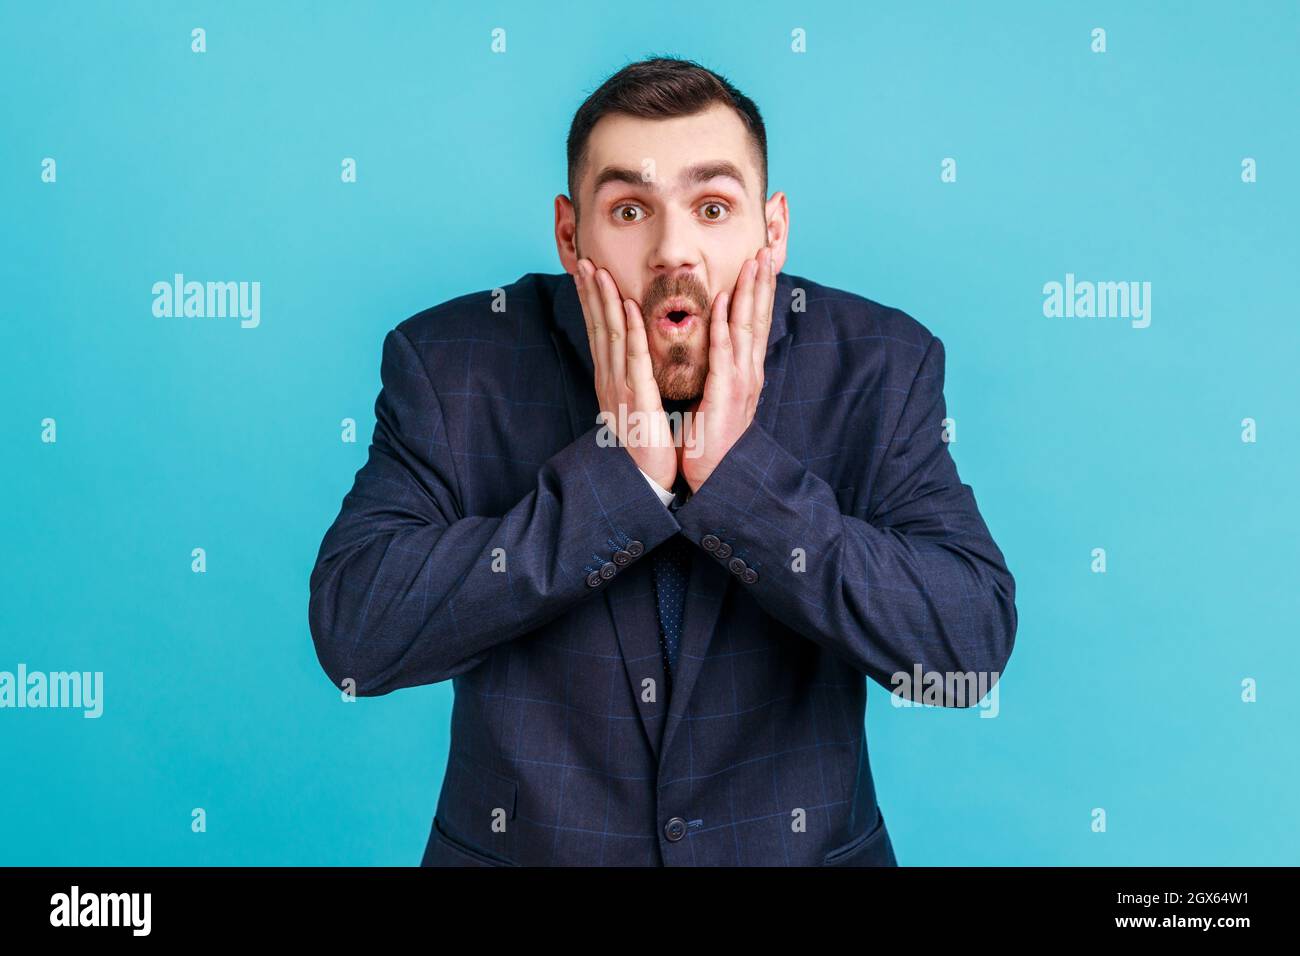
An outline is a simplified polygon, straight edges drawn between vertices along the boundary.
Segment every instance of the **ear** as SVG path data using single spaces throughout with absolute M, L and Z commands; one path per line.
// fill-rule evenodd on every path
M 786 196 L 783 192 L 777 192 L 766 202 L 765 211 L 767 225 L 766 240 L 772 247 L 772 254 L 778 272 L 782 270 L 787 258 L 787 247 L 789 224 L 789 214 Z
M 560 194 L 555 197 L 555 238 L 558 256 L 565 271 L 572 275 L 577 273 L 577 265 L 580 255 L 577 246 L 577 225 L 576 210 L 567 196 Z

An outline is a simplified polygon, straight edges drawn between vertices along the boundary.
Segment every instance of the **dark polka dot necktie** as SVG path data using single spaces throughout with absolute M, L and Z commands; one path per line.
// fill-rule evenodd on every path
M 663 543 L 652 552 L 652 566 L 657 605 L 661 648 L 665 664 L 667 682 L 670 689 L 676 667 L 682 632 L 684 601 L 689 578 L 692 544 L 678 533 Z

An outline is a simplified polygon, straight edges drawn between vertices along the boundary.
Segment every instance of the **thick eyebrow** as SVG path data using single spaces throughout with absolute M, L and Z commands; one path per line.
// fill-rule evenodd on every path
M 735 180 L 743 192 L 747 188 L 743 173 L 734 163 L 724 160 L 718 160 L 698 163 L 684 169 L 679 176 L 679 181 L 684 185 L 699 185 L 716 178 L 729 178 Z M 644 180 L 640 171 L 618 166 L 606 166 L 596 176 L 593 187 L 593 194 L 597 193 L 608 183 L 620 183 L 630 186 L 655 191 L 659 189 L 656 182 Z

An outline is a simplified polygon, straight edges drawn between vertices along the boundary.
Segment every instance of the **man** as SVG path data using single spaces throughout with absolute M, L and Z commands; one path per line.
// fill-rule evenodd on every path
M 897 865 L 870 771 L 864 728 L 867 676 L 892 690 L 915 671 L 998 676 L 1011 653 L 1017 623 L 1013 580 L 951 458 L 945 441 L 944 346 L 923 325 L 896 309 L 783 272 L 789 232 L 786 196 L 767 194 L 766 137 L 757 108 L 724 79 L 688 61 L 654 58 L 614 74 L 580 109 L 569 134 L 569 198 L 557 196 L 555 234 L 564 274 L 527 274 L 503 289 L 462 296 L 406 319 L 385 337 L 373 445 L 323 543 L 310 582 L 310 625 L 320 662 L 334 684 L 364 696 L 453 679 L 455 693 L 448 764 L 422 863 L 426 865 Z

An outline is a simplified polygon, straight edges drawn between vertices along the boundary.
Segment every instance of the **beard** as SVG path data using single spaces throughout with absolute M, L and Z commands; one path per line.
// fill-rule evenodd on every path
M 675 342 L 670 346 L 665 360 L 661 363 L 655 362 L 653 368 L 654 378 L 663 399 L 674 401 L 688 401 L 702 397 L 704 383 L 707 375 L 707 363 L 701 364 L 694 361 L 690 347 L 687 343 Z
M 648 316 L 653 315 L 661 303 L 674 296 L 682 296 L 692 303 L 700 326 L 691 333 L 687 342 L 673 336 L 661 361 L 654 360 L 654 347 L 651 343 L 654 378 L 664 400 L 677 401 L 692 401 L 702 396 L 708 369 L 708 340 L 711 298 L 707 288 L 693 275 L 684 275 L 675 279 L 659 276 L 650 285 L 644 299 L 643 311 Z M 695 342 L 703 335 L 703 348 L 697 348 Z M 658 332 L 647 329 L 648 335 L 652 340 Z

